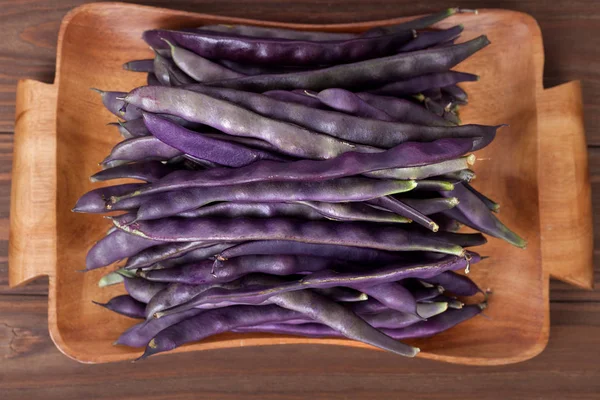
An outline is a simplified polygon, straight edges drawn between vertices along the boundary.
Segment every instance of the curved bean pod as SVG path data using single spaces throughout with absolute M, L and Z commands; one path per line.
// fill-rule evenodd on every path
M 411 292 L 395 281 L 371 286 L 359 288 L 370 297 L 375 299 L 390 309 L 411 314 L 417 314 L 417 303 Z
M 155 264 L 165 262 L 165 260 L 178 260 L 192 262 L 189 258 L 181 260 L 181 257 L 193 253 L 194 261 L 199 261 L 198 258 L 205 259 L 220 253 L 233 245 L 226 243 L 212 244 L 204 242 L 189 242 L 179 243 L 168 243 L 148 248 L 130 257 L 124 267 L 126 269 L 146 268 Z
M 412 29 L 424 29 L 453 15 L 461 11 L 457 8 L 449 8 L 436 13 L 430 14 L 398 24 L 374 28 L 362 34 L 366 36 L 392 33 L 403 30 Z
M 414 32 L 410 30 L 404 30 L 393 34 L 367 37 L 362 37 L 340 40 L 317 41 L 297 40 L 283 40 L 270 38 L 237 36 L 202 30 L 192 32 L 168 30 L 150 30 L 144 32 L 143 38 L 152 48 L 166 48 L 164 42 L 168 41 L 189 50 L 197 55 L 211 59 L 225 59 L 241 63 L 260 64 L 272 64 L 310 66 L 327 65 L 343 63 L 349 63 L 393 54 L 396 50 L 414 38 Z
M 200 56 L 189 50 L 175 46 L 171 42 L 166 41 L 170 48 L 172 60 L 181 70 L 193 79 L 200 82 L 215 80 L 230 79 L 236 78 L 244 76 L 225 67 Z
M 219 283 L 230 282 L 248 274 L 260 272 L 275 275 L 285 275 L 304 274 L 325 269 L 332 266 L 334 262 L 330 259 L 321 257 L 281 255 L 257 255 L 234 258 L 226 261 L 209 261 L 173 268 L 140 272 L 140 276 L 151 281 L 184 283 L 189 284 Z
M 119 314 L 132 318 L 136 318 L 141 319 L 145 318 L 145 304 L 135 299 L 129 295 L 122 295 L 111 298 L 107 303 L 101 303 L 93 301 L 93 303 L 101 306 Z
M 436 276 L 428 278 L 424 281 L 440 285 L 447 291 L 459 296 L 473 296 L 479 293 L 484 293 L 469 277 L 457 273 L 453 271 L 446 271 Z
M 371 87 L 414 77 L 419 75 L 444 72 L 448 70 L 489 44 L 487 36 L 481 36 L 467 42 L 443 48 L 425 50 L 412 53 L 401 53 L 397 55 L 352 63 L 344 64 L 311 71 L 279 74 L 252 76 L 210 83 L 211 86 L 215 86 L 261 92 L 276 89 L 292 90 L 298 88 L 319 91 L 330 87 L 353 88 L 360 88 Z
M 218 168 L 201 171 L 177 171 L 167 176 L 157 183 L 148 185 L 125 196 L 117 196 L 111 200 L 115 203 L 126 198 L 147 194 L 199 187 L 230 185 L 266 181 L 318 181 L 356 175 L 376 170 L 402 167 L 417 166 L 430 163 L 434 163 L 455 158 L 468 152 L 472 142 L 468 139 L 442 139 L 434 142 L 421 143 L 407 142 L 384 152 L 375 154 L 354 152 L 346 153 L 334 159 L 317 161 L 309 160 L 302 160 L 286 163 L 283 169 L 281 163 L 263 160 L 244 167 L 235 169 L 225 168 Z
M 322 159 L 330 158 L 352 150 L 376 152 L 380 150 L 365 146 L 352 144 L 287 123 L 259 116 L 234 104 L 195 92 L 174 88 L 150 86 L 135 89 L 126 96 L 125 101 L 130 104 L 137 105 L 144 110 L 153 113 L 165 113 L 175 115 L 188 120 L 208 125 L 230 135 L 252 137 L 261 139 L 271 144 L 282 153 L 305 158 Z M 227 115 L 228 119 L 223 119 L 221 115 Z
M 337 245 L 319 244 L 315 244 L 284 240 L 269 240 L 267 241 L 255 241 L 238 244 L 223 251 L 217 257 L 218 260 L 227 260 L 231 258 L 249 255 L 301 255 L 308 256 L 317 254 L 321 257 L 331 258 L 349 261 L 369 263 L 374 262 L 388 263 L 401 261 L 406 258 L 400 253 L 396 253 L 369 248 Z
M 232 142 L 215 139 L 186 129 L 175 123 L 151 114 L 144 113 L 143 117 L 146 126 L 153 136 L 157 138 L 162 142 L 186 154 L 205 160 L 218 163 L 218 164 L 231 167 L 240 167 L 251 163 L 261 159 L 265 159 L 277 161 L 284 161 L 284 158 L 259 150 L 246 147 Z
M 412 190 L 416 185 L 414 181 L 400 181 L 378 180 L 366 178 L 341 178 L 336 180 L 309 182 L 273 182 L 267 181 L 248 184 L 190 189 L 152 195 L 152 199 L 144 202 L 140 205 L 137 214 L 137 221 L 150 220 L 172 216 L 190 210 L 194 210 L 207 204 L 219 201 L 264 202 L 315 201 L 335 203 L 340 202 L 354 202 L 367 200 L 388 195 Z M 140 197 L 134 197 L 117 203 L 114 208 L 130 207 L 124 204 Z M 321 206 L 322 210 L 326 210 L 325 206 Z
M 463 185 L 466 188 L 470 191 L 476 196 L 485 204 L 488 209 L 494 212 L 499 212 L 500 206 L 500 205 L 477 190 L 471 185 L 467 182 L 464 182 Z
M 460 203 L 455 208 L 445 211 L 444 214 L 470 227 L 493 236 L 504 240 L 518 247 L 524 248 L 528 243 L 512 231 L 496 218 L 481 199 L 474 194 L 462 184 L 456 184 L 453 191 L 443 192 L 439 192 L 444 196 L 452 196 L 458 198 Z
M 90 270 L 102 267 L 136 254 L 144 249 L 164 243 L 158 240 L 152 240 L 129 234 L 121 230 L 119 230 L 107 235 L 94 244 L 87 254 L 86 259 L 86 270 Z
M 203 25 L 198 29 L 236 35 L 254 37 L 271 38 L 310 41 L 321 41 L 342 40 L 351 39 L 357 37 L 358 35 L 350 33 L 327 32 L 313 31 L 303 31 L 283 28 L 263 27 L 243 24 L 229 25 L 217 24 L 219 25 Z
M 331 88 L 319 92 L 316 96 L 319 101 L 335 110 L 347 113 L 359 117 L 376 119 L 386 121 L 393 121 L 394 119 L 389 115 L 383 111 L 371 105 L 363 100 L 355 94 L 345 89 Z
M 119 196 L 130 192 L 142 187 L 144 185 L 140 183 L 132 183 L 130 184 L 125 184 L 103 187 L 89 191 L 80 197 L 72 210 L 73 212 L 92 213 L 103 213 L 107 211 L 107 201 L 113 196 Z
M 252 203 L 220 202 L 222 203 L 210 204 L 193 210 L 187 211 L 177 214 L 177 216 L 188 218 L 210 217 L 233 218 L 245 217 L 260 218 L 285 217 L 301 218 L 311 220 L 320 220 L 326 218 L 314 209 L 304 204 L 292 203 Z
M 91 182 L 98 182 L 116 179 L 120 179 L 125 178 L 142 180 L 146 182 L 155 182 L 174 171 L 175 169 L 158 161 L 144 161 L 140 162 L 127 164 L 103 170 L 89 177 Z
M 438 30 L 422 31 L 418 32 L 416 38 L 399 48 L 398 52 L 409 52 L 423 50 L 448 41 L 455 39 L 460 36 L 464 28 L 462 24 L 443 30 Z
M 126 104 L 122 99 L 127 93 L 123 92 L 109 91 L 104 91 L 96 88 L 92 88 L 93 91 L 95 91 L 101 95 L 103 105 L 112 113 L 118 117 L 125 120 L 129 120 L 136 119 L 141 117 L 141 112 L 137 107 L 133 106 L 124 108 Z
M 420 125 L 437 126 L 453 126 L 453 124 L 426 109 L 420 105 L 408 100 L 389 96 L 384 96 L 373 94 L 366 92 L 360 92 L 355 94 L 368 104 L 381 110 L 392 117 L 394 121 Z
M 125 277 L 124 285 L 126 290 L 131 297 L 136 300 L 142 303 L 147 303 L 158 293 L 165 289 L 167 285 L 163 283 L 146 281 L 146 280 L 138 278 L 133 278 Z
M 165 218 L 160 220 L 139 221 L 126 226 L 118 225 L 120 229 L 151 242 L 159 242 L 220 241 L 234 242 L 241 239 L 245 241 L 260 240 L 294 240 L 307 243 L 341 245 L 346 246 L 369 247 L 375 249 L 397 251 L 429 251 L 464 256 L 464 250 L 459 246 L 449 244 L 436 240 L 434 235 L 401 228 L 394 226 L 359 222 L 303 221 L 279 218 L 265 219 L 252 219 L 240 218 L 235 220 L 225 219 L 198 218 L 194 219 Z M 139 249 L 134 254 L 143 249 Z
M 453 172 L 462 171 L 473 165 L 476 157 L 472 154 L 471 155 L 441 162 L 413 167 L 397 168 L 372 171 L 364 173 L 362 175 L 375 178 L 386 179 L 423 179 L 435 176 L 439 176 Z
M 408 79 L 386 84 L 378 88 L 368 90 L 369 93 L 381 95 L 396 96 L 402 96 L 420 93 L 429 89 L 433 89 L 450 86 L 461 82 L 476 81 L 480 78 L 473 74 L 454 71 L 441 71 L 436 73 L 424 74 Z
M 334 288 L 320 289 L 314 289 L 315 292 L 337 302 L 342 302 L 349 303 L 366 301 L 369 297 L 364 293 L 353 289 L 342 287 L 332 287 Z
M 405 217 L 430 230 L 436 233 L 439 229 L 439 226 L 430 218 L 402 201 L 390 196 L 384 196 L 369 200 L 368 199 L 367 203 L 378 208 L 385 209 Z
M 272 118 L 288 122 L 347 141 L 383 148 L 389 148 L 408 141 L 430 141 L 452 137 L 469 137 L 473 139 L 473 150 L 477 150 L 488 144 L 493 138 L 498 127 L 478 125 L 450 126 L 446 127 L 417 125 L 373 119 L 368 119 L 333 111 L 321 110 L 295 103 L 283 102 L 260 94 L 240 91 L 234 89 L 216 88 L 198 84 L 184 86 L 185 89 L 221 100 L 225 100 L 247 108 L 267 118 Z
M 154 136 L 143 136 L 124 140 L 113 147 L 111 152 L 101 163 L 106 164 L 112 161 L 134 161 L 151 160 L 166 161 L 183 154 L 180 150 L 174 148 L 164 143 Z
M 438 213 L 450 209 L 454 207 L 459 203 L 458 199 L 451 197 L 447 198 L 439 198 L 417 199 L 405 198 L 401 199 L 401 202 L 413 208 L 419 212 L 425 215 L 429 216 L 433 214 Z

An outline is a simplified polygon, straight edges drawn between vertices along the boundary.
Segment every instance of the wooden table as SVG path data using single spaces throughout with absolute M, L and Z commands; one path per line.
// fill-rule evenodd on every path
M 47 332 L 47 283 L 44 279 L 11 291 L 7 284 L 8 229 L 14 116 L 15 86 L 18 79 L 29 78 L 50 82 L 53 78 L 58 27 L 64 14 L 84 0 L 14 0 L 2 2 L 0 10 L 0 136 L 0 358 L 0 399 L 115 399 L 178 399 L 189 398 L 224 399 L 322 399 L 355 398 L 390 399 L 402 398 L 437 399 L 446 398 L 468 399 L 596 399 L 600 397 L 600 291 L 582 291 L 558 282 L 551 282 L 551 337 L 547 350 L 532 361 L 510 366 L 483 368 L 454 366 L 419 359 L 409 360 L 378 352 L 319 346 L 297 346 L 233 349 L 159 357 L 136 364 L 124 363 L 86 366 L 67 359 L 54 346 Z M 595 208 L 600 208 L 600 36 L 600 5 L 594 0 L 577 0 L 549 2 L 543 0 L 507 1 L 482 1 L 472 0 L 459 3 L 464 8 L 502 7 L 531 13 L 541 25 L 546 49 L 545 83 L 547 87 L 575 79 L 583 80 L 586 125 Z M 428 2 L 368 0 L 310 0 L 287 2 L 268 0 L 256 2 L 250 0 L 190 1 L 147 0 L 146 4 L 201 12 L 260 19 L 296 22 L 352 22 L 429 12 L 456 5 L 437 0 Z

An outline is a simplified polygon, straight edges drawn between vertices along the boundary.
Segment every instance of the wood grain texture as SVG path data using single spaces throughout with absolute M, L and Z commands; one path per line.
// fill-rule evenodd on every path
M 83 398 L 164 399 L 202 398 L 213 399 L 334 399 L 351 398 L 376 399 L 400 397 L 426 399 L 450 398 L 477 399 L 597 399 L 599 374 L 596 356 L 600 344 L 599 315 L 600 290 L 582 291 L 560 282 L 551 282 L 551 310 L 552 332 L 548 348 L 539 356 L 527 362 L 507 367 L 478 368 L 458 367 L 420 360 L 381 359 L 376 353 L 319 346 L 296 346 L 267 349 L 235 349 L 206 353 L 206 359 L 197 359 L 196 354 L 174 355 L 137 364 L 123 363 L 94 366 L 80 365 L 66 358 L 55 349 L 47 334 L 47 299 L 42 296 L 20 296 L 18 292 L 45 293 L 45 281 L 31 283 L 23 288 L 8 290 L 6 268 L 8 244 L 2 238 L 8 235 L 7 227 L 0 222 L 0 349 L 3 358 L 0 364 L 0 391 L 2 399 L 79 399 Z M 546 52 L 544 83 L 549 87 L 575 79 L 582 79 L 586 131 L 589 145 L 600 145 L 600 53 L 600 10 L 595 0 L 556 1 L 530 0 L 516 2 L 511 0 L 483 1 L 460 1 L 462 7 L 498 7 L 527 12 L 536 18 L 542 29 Z M 15 88 L 18 79 L 29 78 L 50 82 L 54 75 L 56 36 L 61 17 L 71 8 L 86 1 L 48 0 L 0 0 L 0 32 L 4 35 L 0 45 L 0 132 L 13 132 Z M 339 0 L 317 1 L 261 1 L 155 0 L 144 4 L 232 16 L 294 22 L 353 22 L 428 12 L 453 5 L 445 1 L 414 2 L 406 0 Z M 9 135 L 0 135 L 0 214 L 4 219 L 8 212 L 9 181 L 3 174 L 10 171 L 12 162 L 3 153 L 13 143 Z M 596 233 L 600 231 L 600 148 L 589 148 L 589 155 Z M 6 338 L 14 337 L 14 331 L 24 338 L 12 339 L 21 356 L 6 357 Z M 600 238 L 596 235 L 595 246 L 596 288 L 600 288 Z

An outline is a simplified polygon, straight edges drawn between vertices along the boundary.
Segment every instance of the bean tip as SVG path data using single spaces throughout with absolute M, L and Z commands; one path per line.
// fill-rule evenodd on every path
M 467 158 L 466 160 L 468 165 L 471 166 L 473 166 L 477 160 L 475 154 L 470 154 Z
M 100 94 L 100 95 L 104 95 L 106 92 L 97 88 L 91 87 L 89 89 Z
M 438 232 L 439 230 L 439 225 L 432 221 L 430 222 L 429 223 L 429 228 L 434 232 Z
M 106 303 L 102 303 L 92 300 L 91 302 L 96 305 L 103 306 L 101 307 L 106 307 Z
M 440 294 L 443 294 L 445 292 L 445 288 L 443 286 L 439 285 L 438 284 L 437 289 Z
M 457 7 L 457 12 L 460 13 L 472 13 L 476 15 L 480 14 L 479 13 L 478 9 L 459 8 L 458 8 Z

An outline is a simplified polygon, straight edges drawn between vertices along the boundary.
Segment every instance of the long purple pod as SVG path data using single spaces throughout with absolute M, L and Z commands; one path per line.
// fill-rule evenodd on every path
M 436 13 L 430 14 L 403 22 L 399 24 L 373 28 L 363 33 L 363 35 L 367 36 L 392 33 L 403 30 L 412 29 L 423 29 L 435 24 L 461 11 L 459 8 L 448 8 Z
M 360 287 L 360 290 L 389 308 L 394 310 L 413 314 L 417 314 L 417 303 L 410 291 L 397 282 L 388 282 L 372 286 Z
M 215 80 L 230 79 L 245 76 L 198 55 L 193 52 L 178 46 L 174 46 L 171 42 L 167 41 L 168 46 L 169 45 L 173 62 L 185 73 L 196 81 L 201 82 Z
M 267 180 L 276 181 L 315 181 L 331 179 L 361 174 L 370 171 L 393 168 L 416 166 L 453 159 L 469 151 L 472 143 L 469 139 L 442 139 L 437 141 L 424 143 L 407 142 L 384 152 L 375 154 L 354 152 L 346 153 L 334 159 L 317 161 L 309 160 L 303 160 L 286 163 L 283 169 L 281 163 L 264 160 L 257 162 L 245 167 L 235 169 L 225 168 L 218 168 L 201 171 L 176 171 L 154 184 L 147 185 L 139 191 L 133 191 L 129 195 L 114 197 L 113 202 L 133 196 L 198 187 L 229 185 L 263 181 Z
M 106 205 L 107 201 L 113 196 L 120 196 L 140 188 L 144 185 L 141 183 L 133 183 L 129 184 L 125 184 L 102 187 L 100 188 L 91 190 L 80 197 L 72 210 L 73 212 L 92 213 L 102 213 L 107 212 Z
M 195 342 L 216 334 L 226 332 L 240 326 L 277 321 L 293 318 L 302 314 L 274 305 L 268 305 L 260 307 L 241 305 L 206 311 L 178 322 L 160 331 L 149 342 L 141 359 L 157 353 L 171 350 L 186 343 Z
M 459 171 L 463 171 L 468 168 L 474 163 L 475 155 L 471 154 L 472 155 L 461 157 L 456 159 L 443 161 L 438 163 L 435 163 L 413 167 L 387 169 L 368 172 L 361 174 L 365 176 L 383 179 L 423 179 Z
M 377 198 L 366 201 L 368 202 L 366 203 L 376 207 L 385 209 L 407 218 L 422 226 L 435 232 L 439 231 L 439 226 L 430 218 L 407 204 L 391 196 L 384 196 Z
M 112 298 L 106 303 L 101 303 L 93 301 L 94 303 L 110 310 L 117 313 L 131 318 L 144 319 L 146 314 L 144 312 L 145 308 L 145 304 L 135 299 L 129 295 L 121 295 Z
M 175 324 L 204 312 L 202 309 L 192 309 L 180 313 L 167 316 L 163 318 L 146 321 L 133 326 L 120 335 L 120 336 L 114 344 L 132 347 L 145 347 L 151 339 L 161 331 Z
M 394 213 L 374 208 L 366 204 L 359 202 L 353 202 L 335 203 L 312 201 L 301 201 L 300 204 L 306 205 L 315 210 L 328 219 L 339 221 L 361 221 L 387 223 L 410 223 L 412 220 Z
M 257 26 L 240 24 L 232 25 L 226 25 L 221 24 L 217 25 L 203 25 L 198 29 L 243 36 L 297 40 L 314 41 L 339 40 L 344 40 L 354 38 L 358 36 L 357 34 L 332 32 L 309 31 Z
M 419 31 L 415 39 L 405 44 L 398 49 L 399 52 L 409 52 L 423 50 L 434 46 L 438 44 L 447 42 L 460 36 L 464 28 L 462 24 L 450 28 L 442 30 Z
M 459 203 L 458 199 L 453 197 L 445 198 L 437 198 L 417 199 L 407 198 L 401 199 L 402 203 L 403 203 L 423 214 L 429 216 L 433 214 L 438 213 L 450 209 L 454 207 Z
M 143 59 L 141 60 L 134 60 L 127 62 L 123 64 L 123 69 L 128 71 L 139 72 L 153 72 L 154 68 L 154 59 Z
M 433 73 L 424 73 L 406 80 L 401 80 L 383 85 L 377 88 L 368 90 L 369 93 L 381 95 L 398 96 L 402 96 L 420 93 L 428 89 L 445 87 L 450 85 L 454 85 L 461 82 L 476 81 L 480 78 L 473 74 L 454 71 L 440 71 Z
M 209 247 L 211 248 L 199 248 L 186 253 L 180 256 L 164 260 L 152 265 L 152 267 L 157 268 L 169 268 L 173 267 L 187 264 L 200 262 L 208 259 L 212 259 L 216 256 L 215 251 L 221 249 L 225 249 L 231 247 L 235 243 L 223 243 Z
M 451 85 L 443 87 L 442 88 L 442 92 L 448 94 L 451 98 L 452 96 L 453 100 L 459 104 L 463 105 L 468 103 L 468 94 L 463 89 L 456 85 Z
M 249 219 L 243 218 L 235 219 L 199 218 L 194 219 L 166 218 L 158 220 L 139 221 L 126 226 L 117 226 L 123 230 L 151 242 L 223 241 L 227 242 L 261 240 L 293 240 L 308 243 L 364 247 L 394 251 L 429 251 L 463 256 L 465 251 L 459 246 L 438 241 L 433 234 L 408 230 L 392 225 L 358 222 L 310 221 L 277 218 L 267 219 Z
M 102 99 L 103 105 L 112 113 L 118 117 L 127 121 L 128 120 L 136 119 L 141 117 L 141 111 L 137 107 L 133 106 L 129 106 L 124 109 L 125 103 L 122 99 L 127 93 L 123 92 L 109 91 L 105 91 L 95 88 L 91 88 L 100 94 Z
M 405 327 L 421 321 L 423 319 L 414 313 L 407 313 L 394 310 L 386 310 L 376 314 L 372 314 L 360 315 L 364 320 L 372 326 L 379 329 L 382 328 L 394 328 L 396 329 Z
M 130 257 L 124 267 L 126 269 L 130 269 L 145 268 L 157 263 L 172 259 L 178 258 L 188 253 L 197 250 L 201 250 L 197 253 L 206 253 L 205 257 L 208 258 L 217 254 L 233 245 L 225 243 L 213 244 L 202 242 L 189 242 L 179 243 L 168 243 L 148 248 Z
M 305 106 L 317 109 L 329 109 L 322 102 L 317 99 L 313 97 L 295 93 L 291 91 L 281 90 L 270 90 L 262 94 L 271 98 L 285 102 L 297 103 Z
M 310 290 L 301 290 L 295 292 L 285 293 L 272 296 L 270 300 L 281 307 L 301 313 L 336 330 L 346 337 L 366 343 L 385 350 L 390 351 L 396 354 L 412 357 L 416 356 L 420 350 L 416 348 L 394 340 L 371 326 L 347 308 L 324 297 Z
M 138 278 L 134 278 L 124 277 L 124 284 L 125 288 L 129 295 L 134 299 L 142 303 L 147 303 L 158 293 L 166 288 L 168 286 L 164 283 L 158 282 L 152 282 L 142 279 Z
M 136 254 L 141 251 L 150 247 L 164 243 L 158 240 L 148 239 L 129 234 L 121 230 L 118 230 L 107 235 L 94 244 L 87 254 L 86 259 L 86 270 L 90 270 L 102 267 L 108 265 Z
M 442 286 L 445 290 L 458 296 L 472 296 L 483 292 L 469 277 L 457 273 L 453 271 L 446 271 L 436 276 L 428 278 L 424 281 Z
M 221 133 L 215 132 L 202 132 L 201 134 L 206 137 L 216 139 L 223 141 L 231 142 L 240 144 L 252 148 L 266 150 L 270 152 L 277 151 L 271 144 L 262 140 L 246 137 L 237 136 L 233 136 Z
M 312 256 L 270 255 L 256 255 L 235 258 L 225 261 L 209 261 L 173 268 L 141 272 L 140 276 L 151 281 L 172 282 L 191 284 L 198 284 L 230 282 L 248 274 L 260 272 L 275 275 L 284 275 L 303 274 L 321 270 L 331 267 L 334 262 L 330 259 Z
M 324 216 L 311 207 L 302 204 L 292 203 L 254 203 L 220 202 L 177 214 L 177 216 L 188 218 L 210 217 L 233 218 L 246 217 L 261 218 L 286 217 L 301 218 L 311 220 L 320 220 L 325 218 Z
M 301 88 L 318 91 L 330 87 L 353 88 L 364 89 L 425 74 L 438 73 L 448 70 L 486 46 L 490 43 L 486 36 L 481 36 L 467 42 L 443 48 L 425 50 L 412 53 L 401 53 L 397 55 L 352 63 L 344 64 L 311 71 L 279 74 L 253 76 L 209 83 L 210 85 L 259 92 L 277 89 L 290 90 Z
M 347 90 L 338 88 L 331 88 L 321 91 L 316 95 L 319 101 L 335 110 L 347 113 L 359 117 L 376 119 L 386 121 L 393 121 L 394 119 L 389 115 L 383 111 L 371 105 L 363 100 L 355 94 Z
M 502 239 L 518 247 L 522 248 L 526 247 L 527 242 L 512 231 L 493 215 L 484 202 L 462 184 L 456 184 L 453 191 L 441 192 L 439 193 L 444 196 L 450 196 L 458 198 L 459 203 L 455 208 L 445 211 L 444 214 L 472 228 L 488 234 L 494 237 Z
M 449 192 L 454 190 L 455 185 L 451 182 L 445 180 L 429 179 L 417 180 L 417 187 L 413 190 L 417 191 L 434 192 L 432 191 Z
M 331 258 L 349 261 L 369 263 L 373 262 L 390 263 L 405 260 L 405 256 L 401 253 L 390 252 L 368 248 L 338 245 L 320 244 L 305 243 L 301 242 L 286 240 L 269 240 L 265 241 L 255 241 L 243 243 L 233 246 L 223 251 L 218 255 L 217 259 L 222 260 L 249 255 L 288 255 L 309 256 L 317 254 L 321 257 Z
M 420 125 L 439 126 L 452 126 L 452 124 L 421 106 L 409 100 L 388 96 L 383 96 L 365 92 L 360 92 L 355 94 L 368 104 L 381 110 L 392 117 L 395 121 Z
M 143 118 L 140 118 L 127 121 L 120 121 L 118 125 L 124 129 L 133 137 L 149 136 L 150 134 L 144 123 Z
M 167 45 L 163 41 L 169 41 L 191 51 L 200 56 L 212 59 L 224 59 L 242 63 L 261 64 L 274 64 L 308 66 L 315 66 L 354 62 L 393 54 L 401 46 L 413 39 L 415 32 L 408 30 L 386 35 L 326 41 L 290 40 L 284 40 L 273 38 L 248 37 L 231 35 L 224 35 L 220 32 L 202 31 L 191 32 L 168 30 L 150 30 L 144 32 L 143 38 L 152 48 L 163 48 Z
M 478 125 L 448 126 L 427 126 L 366 118 L 346 114 L 335 111 L 321 110 L 295 103 L 283 102 L 264 95 L 232 89 L 210 87 L 205 85 L 195 84 L 183 87 L 187 90 L 209 96 L 215 99 L 228 101 L 247 108 L 267 118 L 271 118 L 293 123 L 314 131 L 333 136 L 342 140 L 383 148 L 389 148 L 408 141 L 431 141 L 451 137 L 469 137 L 473 139 L 473 150 L 478 150 L 489 143 L 489 137 L 493 138 L 498 127 Z
M 488 209 L 494 212 L 499 212 L 500 206 L 500 205 L 477 190 L 471 185 L 467 182 L 464 182 L 463 185 L 466 188 L 470 191 L 476 196 L 485 204 Z
M 153 136 L 157 138 L 164 143 L 175 148 L 184 153 L 202 159 L 217 163 L 224 166 L 235 167 L 240 167 L 254 162 L 258 160 L 263 159 L 278 161 L 284 161 L 285 158 L 260 150 L 251 148 L 231 142 L 212 138 L 206 136 L 189 130 L 177 124 L 152 114 L 144 113 L 143 117 L 146 126 Z
M 415 323 L 400 329 L 392 329 L 382 328 L 380 332 L 396 340 L 430 337 L 447 330 L 479 314 L 485 306 L 483 304 L 471 305 L 458 309 L 451 309 L 428 320 Z M 339 332 L 324 325 L 316 324 L 305 324 L 297 325 L 273 323 L 234 329 L 233 331 L 246 333 L 255 332 L 296 335 L 312 337 L 338 337 L 342 336 Z
M 362 270 L 350 271 L 347 266 L 341 268 L 321 270 L 294 281 L 282 281 L 275 285 L 269 284 L 270 275 L 255 274 L 246 276 L 236 281 L 223 285 L 214 285 L 208 288 L 198 287 L 182 290 L 178 290 L 172 295 L 154 303 L 154 307 L 147 306 L 146 315 L 160 317 L 207 304 L 226 302 L 245 304 L 260 304 L 266 301 L 274 301 L 272 296 L 308 289 L 319 289 L 342 286 L 355 288 L 359 287 L 363 288 L 397 281 L 402 279 L 418 277 L 425 278 L 435 275 L 447 270 L 454 270 L 467 267 L 471 263 L 476 263 L 481 258 L 475 253 L 470 253 L 468 261 L 466 257 L 450 256 L 436 262 L 412 264 L 392 265 L 371 268 L 367 271 Z
M 132 163 L 106 169 L 96 173 L 90 177 L 90 182 L 96 182 L 126 178 L 142 180 L 146 182 L 155 182 L 174 171 L 175 169 L 158 161 L 141 161 L 143 162 Z
M 416 185 L 414 181 L 403 181 L 381 180 L 366 178 L 354 178 L 350 177 L 327 181 L 307 182 L 272 182 L 268 181 L 246 184 L 182 190 L 151 195 L 151 199 L 142 202 L 137 212 L 137 221 L 150 220 L 172 216 L 185 211 L 194 210 L 207 204 L 220 201 L 263 202 L 306 201 L 315 201 L 335 203 L 340 202 L 356 202 L 368 200 L 379 197 L 412 190 Z M 124 207 L 126 203 L 140 197 L 135 197 L 116 203 L 115 208 Z
M 205 124 L 231 135 L 258 138 L 271 144 L 282 153 L 294 156 L 316 159 L 328 159 L 352 150 L 362 151 L 379 152 L 379 150 L 368 146 L 354 144 L 341 141 L 333 137 L 313 132 L 298 126 L 264 117 L 229 102 L 213 98 L 200 93 L 176 88 L 150 86 L 146 86 L 132 90 L 126 97 L 126 101 L 131 104 L 138 105 L 147 112 L 172 114 L 191 121 Z M 227 115 L 226 119 L 221 117 Z
M 123 141 L 114 146 L 111 152 L 102 162 L 104 164 L 115 160 L 134 161 L 151 160 L 166 161 L 183 154 L 181 151 L 164 143 L 154 136 L 144 136 L 128 139 Z

